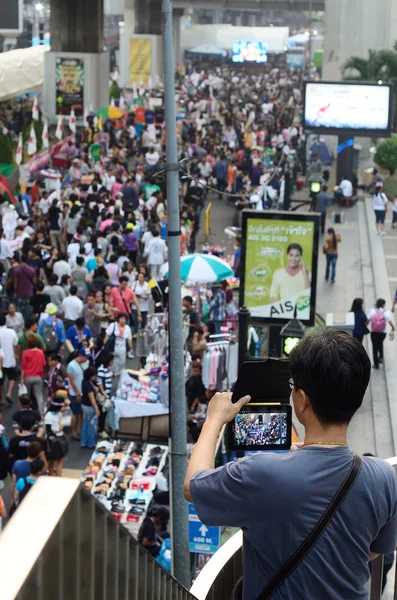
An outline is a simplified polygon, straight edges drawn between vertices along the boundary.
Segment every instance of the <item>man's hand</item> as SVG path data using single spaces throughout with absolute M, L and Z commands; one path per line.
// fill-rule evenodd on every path
M 216 424 L 220 427 L 233 420 L 243 407 L 251 400 L 251 396 L 245 396 L 233 405 L 232 400 L 232 393 L 228 392 L 216 393 L 210 402 L 208 407 L 207 422 Z
M 141 324 L 142 320 L 142 316 L 140 313 L 138 316 L 138 322 L 140 322 Z

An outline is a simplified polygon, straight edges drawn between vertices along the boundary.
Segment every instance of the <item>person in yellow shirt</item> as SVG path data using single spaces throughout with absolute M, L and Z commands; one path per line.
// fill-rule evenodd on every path
M 287 249 L 287 259 L 288 263 L 286 267 L 279 269 L 274 273 L 270 292 L 270 301 L 273 303 L 293 297 L 311 287 L 310 276 L 302 257 L 303 251 L 302 246 L 296 243 L 291 243 Z

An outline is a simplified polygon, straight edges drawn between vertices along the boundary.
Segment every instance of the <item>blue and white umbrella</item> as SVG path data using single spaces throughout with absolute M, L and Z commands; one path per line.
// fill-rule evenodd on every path
M 181 257 L 181 278 L 184 282 L 188 281 L 192 283 L 212 283 L 226 279 L 233 276 L 234 274 L 232 269 L 227 262 L 215 256 L 203 254 L 192 254 Z M 169 268 L 168 263 L 164 267 L 164 276 L 168 278 L 168 272 Z

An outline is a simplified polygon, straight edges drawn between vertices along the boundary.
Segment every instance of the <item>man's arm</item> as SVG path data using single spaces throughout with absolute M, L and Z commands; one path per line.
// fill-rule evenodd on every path
M 205 470 L 213 470 L 215 465 L 215 452 L 218 435 L 220 430 L 224 424 L 233 420 L 243 407 L 246 404 L 250 401 L 250 396 L 245 396 L 234 404 L 231 402 L 232 394 L 228 392 L 223 393 L 218 393 L 214 396 L 209 405 L 207 418 L 204 424 L 198 441 L 194 449 L 189 462 L 184 484 L 184 498 L 190 502 L 192 501 L 190 493 L 190 482 L 192 478 L 198 471 Z

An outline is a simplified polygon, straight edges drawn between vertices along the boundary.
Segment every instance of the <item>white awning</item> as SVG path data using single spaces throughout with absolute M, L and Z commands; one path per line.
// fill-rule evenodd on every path
M 37 90 L 42 86 L 44 79 L 44 53 L 50 50 L 51 47 L 42 45 L 23 49 L 12 50 L 4 53 L 0 53 L 0 102 L 22 94 Z

